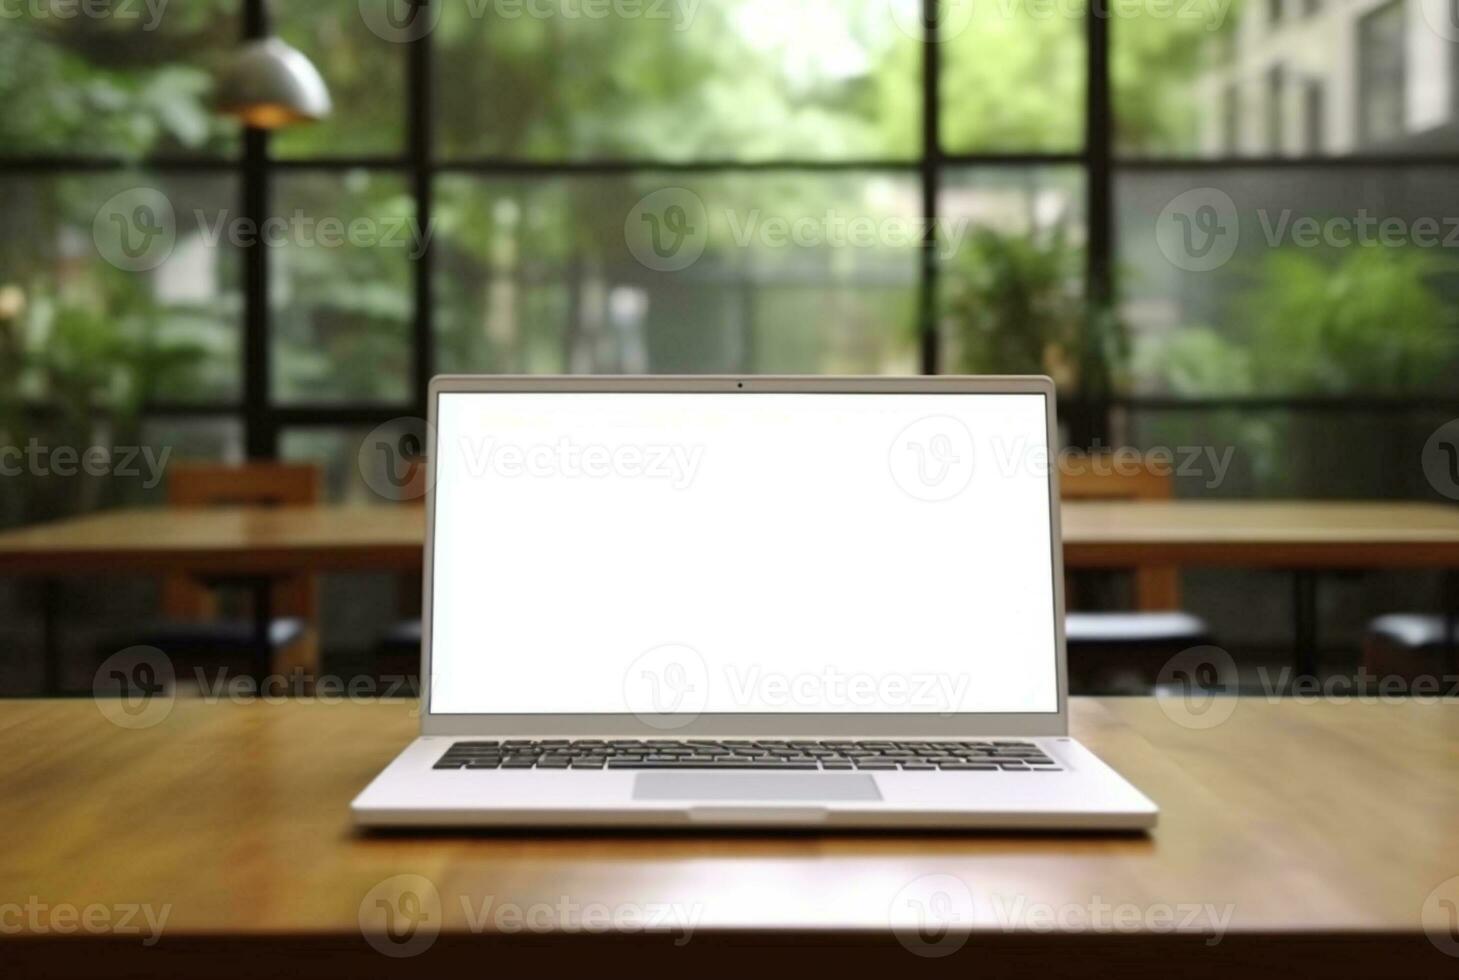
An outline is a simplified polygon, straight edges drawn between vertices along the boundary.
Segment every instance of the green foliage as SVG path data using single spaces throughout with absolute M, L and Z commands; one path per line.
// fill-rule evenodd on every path
M 1436 274 L 1453 268 L 1420 249 L 1371 246 L 1350 248 L 1335 263 L 1303 250 L 1274 251 L 1259 270 L 1256 286 L 1243 297 L 1231 331 L 1219 333 L 1207 327 L 1182 328 L 1145 351 L 1141 374 L 1164 379 L 1173 391 L 1184 394 L 1286 394 L 1399 393 L 1423 390 L 1444 375 L 1455 352 L 1455 316 L 1430 283 Z
M 909 157 L 916 152 L 917 52 L 914 40 L 898 31 L 883 4 L 813 2 L 792 6 L 770 0 L 742 0 L 733 4 L 661 5 L 653 16 L 617 19 L 611 25 L 587 18 L 475 17 L 465 4 L 446 6 L 436 33 L 443 84 L 438 87 L 442 144 L 448 155 L 492 154 L 531 158 L 633 157 L 670 159 L 871 156 Z
M 186 4 L 171 3 L 154 26 L 144 4 L 130 5 L 131 17 L 38 16 L 0 17 L 0 98 L 7 108 L 0 115 L 0 143 L 10 152 L 49 152 L 113 154 L 136 157 L 151 153 L 221 148 L 233 139 L 235 128 L 209 111 L 210 68 L 217 52 L 237 38 L 234 0 L 189 0 Z
M 1111 83 L 1115 114 L 1115 144 L 1128 153 L 1159 155 L 1187 152 L 1198 147 L 1197 124 L 1201 113 L 1210 111 L 1209 101 L 1199 98 L 1193 88 L 1198 73 L 1215 61 L 1231 42 L 1245 0 L 1233 0 L 1228 4 L 1174 4 L 1179 16 L 1158 16 L 1153 12 L 1119 18 L 1111 27 Z
M 1081 146 L 1084 131 L 1085 52 L 1083 3 L 1060 2 L 1057 15 L 1036 12 L 1037 4 L 998 1 L 973 4 L 971 23 L 943 46 L 943 143 L 955 151 L 1075 151 Z
M 6 328 L 5 348 L 14 354 L 15 390 L 31 399 L 59 409 L 78 425 L 98 411 L 105 411 L 114 419 L 129 423 L 137 420 L 144 405 L 163 390 L 173 393 L 184 390 L 208 351 L 199 342 L 169 338 L 165 332 L 170 313 L 155 307 L 134 289 L 122 289 L 106 297 L 100 305 L 42 297 L 33 298 L 28 313 L 12 322 L 0 321 Z
M 975 230 L 961 254 L 961 266 L 950 275 L 944 322 L 952 329 L 957 351 L 956 370 L 962 373 L 1048 374 L 1062 385 L 1089 393 L 1106 388 L 1123 365 L 1125 353 L 1124 326 L 1112 309 L 1091 308 L 1082 291 L 1083 250 L 1070 246 L 1061 227 L 1044 237 L 1008 234 L 988 229 Z

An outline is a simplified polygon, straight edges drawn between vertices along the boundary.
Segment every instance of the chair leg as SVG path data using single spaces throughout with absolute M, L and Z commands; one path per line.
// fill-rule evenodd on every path
M 273 581 L 267 578 L 259 578 L 252 582 L 253 604 L 253 639 L 254 643 L 253 670 L 255 681 L 262 687 L 272 670 Z
M 59 613 L 61 585 L 54 579 L 46 579 L 42 584 L 42 616 L 43 696 L 53 698 L 63 695 L 62 687 L 63 679 L 61 659 L 62 649 L 59 634 Z

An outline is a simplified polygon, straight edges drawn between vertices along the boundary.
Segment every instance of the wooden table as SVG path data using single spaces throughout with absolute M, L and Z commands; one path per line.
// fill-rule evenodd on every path
M 1066 565 L 1073 567 L 1126 567 L 1133 562 L 1287 569 L 1459 568 L 1459 506 L 1420 502 L 1236 501 L 1173 500 L 1140 502 L 1070 501 L 1062 506 Z
M 1288 570 L 1294 574 L 1295 648 L 1303 657 L 1299 673 L 1315 672 L 1317 575 L 1321 570 L 1387 568 L 1459 568 L 1459 507 L 1427 503 L 1179 500 L 1166 502 L 1067 502 L 1062 508 L 1066 565 L 1071 568 L 1118 568 L 1152 562 L 1185 565 L 1219 565 Z M 280 577 L 305 572 L 420 568 L 424 518 L 421 508 L 396 505 L 261 509 L 177 510 L 120 510 L 0 533 L 0 573 L 49 577 L 182 571 Z M 56 657 L 48 652 L 47 665 L 53 668 Z
M 1182 726 L 1180 706 L 1151 699 L 1074 700 L 1074 732 L 1162 805 L 1161 823 L 1152 835 L 467 834 L 363 836 L 350 829 L 346 804 L 416 731 L 413 702 L 280 704 L 177 701 L 159 724 L 135 731 L 115 727 L 91 701 L 0 703 L 0 827 L 0 955 L 8 976 L 385 976 L 407 968 L 430 976 L 543 975 L 570 968 L 610 977 L 635 970 L 773 968 L 826 977 L 830 968 L 857 965 L 900 976 L 926 952 L 951 952 L 962 975 L 1217 977 L 1239 975 L 1459 976 L 1459 938 L 1446 940 L 1442 916 L 1459 889 L 1459 703 L 1299 703 L 1241 699 L 1226 722 L 1204 730 Z M 378 933 L 402 883 L 439 897 L 397 934 L 425 947 L 413 960 L 389 959 L 363 939 L 361 916 L 376 942 L 400 952 Z M 952 914 L 965 930 L 907 929 L 929 885 L 969 897 L 929 912 L 931 927 Z M 61 933 L 67 910 L 93 907 L 93 927 Z M 594 907 L 616 917 L 625 929 L 600 934 Z M 661 932 L 626 932 L 663 914 Z M 165 923 L 152 946 L 145 911 Z M 138 933 L 115 930 L 130 907 Z
M 1426 503 L 1178 500 L 1161 502 L 1067 502 L 1062 507 L 1066 563 L 1071 567 L 1125 567 L 1135 562 L 1282 568 L 1459 567 L 1459 507 Z M 224 508 L 188 512 L 164 509 L 107 511 L 64 521 L 0 532 L 0 571 L 21 574 L 88 575 L 113 571 L 316 571 L 420 568 L 424 521 L 420 507 L 333 505 L 301 508 Z

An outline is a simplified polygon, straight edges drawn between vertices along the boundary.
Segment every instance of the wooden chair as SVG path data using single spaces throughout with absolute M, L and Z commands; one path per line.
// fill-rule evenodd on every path
M 420 605 L 422 582 L 420 574 L 400 575 L 397 588 L 402 601 L 402 618 L 392 625 L 378 641 L 374 653 L 376 673 L 382 678 L 418 678 L 421 661 L 423 632 Z M 398 502 L 405 506 L 424 506 L 428 468 L 425 459 L 409 460 L 406 479 L 402 485 Z
M 300 576 L 271 582 L 246 576 L 176 574 L 163 580 L 161 595 L 163 621 L 130 645 L 154 646 L 168 654 L 181 675 L 183 668 L 197 665 L 224 666 L 259 676 L 273 672 L 286 673 L 297 666 L 308 677 L 318 672 L 318 584 L 312 576 Z M 238 466 L 203 464 L 177 464 L 169 470 L 168 507 L 181 509 L 234 506 L 307 506 L 321 500 L 321 471 L 314 465 L 256 462 Z M 268 600 L 267 664 L 261 661 L 259 628 L 253 618 L 220 614 L 220 593 L 242 587 L 253 593 L 255 605 L 262 599 Z
M 1153 563 L 1132 568 L 1134 612 L 1069 612 L 1065 620 L 1071 684 L 1078 694 L 1097 691 L 1149 693 L 1161 666 L 1179 651 L 1211 642 L 1210 628 L 1202 619 L 1180 610 L 1179 568 Z M 1172 477 L 1154 468 L 1148 459 L 1124 454 L 1089 454 L 1075 461 L 1061 463 L 1061 494 L 1064 500 L 1155 501 L 1173 498 Z M 1066 596 L 1075 591 L 1066 585 Z
M 1368 625 L 1363 644 L 1363 664 L 1365 673 L 1378 679 L 1379 691 L 1391 690 L 1396 680 L 1402 682 L 1403 689 L 1423 694 L 1415 683 L 1422 682 L 1430 694 L 1446 690 L 1445 680 L 1459 671 L 1459 627 L 1445 614 L 1417 613 L 1394 613 L 1375 618 Z

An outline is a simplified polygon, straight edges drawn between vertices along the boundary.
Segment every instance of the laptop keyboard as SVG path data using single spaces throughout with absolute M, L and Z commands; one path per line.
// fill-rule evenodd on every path
M 1034 772 L 1060 771 L 1060 767 L 1032 742 L 1003 740 L 989 741 L 724 740 L 475 740 L 455 742 L 433 767 L 439 770 L 519 769 L 597 769 L 822 770 Z

